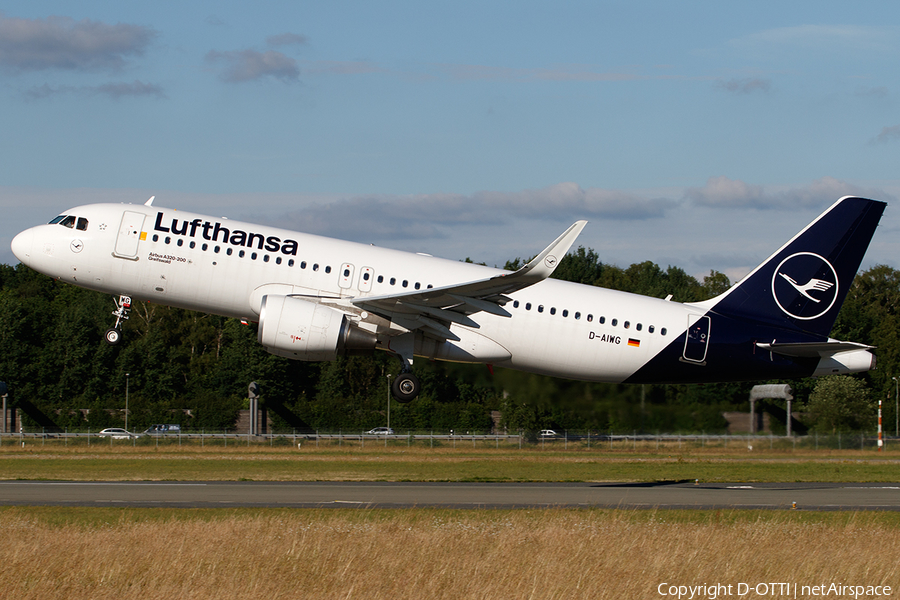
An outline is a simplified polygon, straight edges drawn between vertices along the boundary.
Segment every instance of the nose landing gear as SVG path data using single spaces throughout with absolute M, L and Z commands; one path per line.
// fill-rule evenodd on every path
M 116 345 L 120 344 L 123 338 L 120 326 L 121 322 L 129 318 L 128 313 L 130 311 L 132 302 L 130 296 L 120 295 L 116 303 L 117 309 L 112 314 L 117 318 L 114 326 L 106 331 L 104 335 L 105 341 L 111 345 Z

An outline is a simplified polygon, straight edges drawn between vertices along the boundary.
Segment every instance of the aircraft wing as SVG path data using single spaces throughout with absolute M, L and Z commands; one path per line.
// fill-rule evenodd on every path
M 409 330 L 422 328 L 435 337 L 442 339 L 460 340 L 449 328 L 451 322 L 474 328 L 480 327 L 468 315 L 483 311 L 508 318 L 510 314 L 502 306 L 511 300 L 505 294 L 513 293 L 550 277 L 588 221 L 577 221 L 553 242 L 526 265 L 514 272 L 501 274 L 490 278 L 424 290 L 399 294 L 351 299 L 351 303 L 357 307 L 381 316 Z

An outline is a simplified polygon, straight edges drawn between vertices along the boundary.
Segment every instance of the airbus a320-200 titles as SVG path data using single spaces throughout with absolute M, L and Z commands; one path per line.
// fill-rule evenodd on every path
M 844 196 L 729 290 L 705 302 L 683 303 L 549 279 L 587 222 L 577 221 L 521 269 L 514 272 L 153 206 L 153 197 L 143 205 L 92 204 L 68 209 L 49 223 L 31 228 L 14 237 L 12 250 L 22 263 L 53 278 L 113 295 L 116 300 L 115 323 L 105 335 L 110 344 L 122 341 L 121 324 L 136 299 L 258 322 L 258 340 L 271 353 L 297 360 L 326 361 L 351 353 L 388 351 L 400 360 L 400 374 L 393 380 L 392 395 L 403 403 L 416 397 L 421 387 L 413 371 L 414 357 L 490 365 L 573 379 L 621 383 L 666 383 L 764 380 L 867 371 L 876 364 L 872 346 L 829 338 L 835 319 L 886 206 L 882 201 Z

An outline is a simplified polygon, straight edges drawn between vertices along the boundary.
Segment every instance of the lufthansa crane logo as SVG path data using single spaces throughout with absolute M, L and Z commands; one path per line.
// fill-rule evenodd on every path
M 835 269 L 827 260 L 815 253 L 801 252 L 792 255 L 784 259 L 775 270 L 772 281 L 772 288 L 774 300 L 781 310 L 791 317 L 802 320 L 813 320 L 827 313 L 833 307 L 838 295 L 839 283 Z

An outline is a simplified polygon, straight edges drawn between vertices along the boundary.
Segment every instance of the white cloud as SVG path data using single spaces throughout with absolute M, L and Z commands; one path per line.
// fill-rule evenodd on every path
M 68 94 L 93 95 L 106 96 L 115 100 L 130 97 L 152 97 L 165 100 L 166 95 L 162 87 L 156 84 L 146 83 L 136 80 L 132 82 L 115 82 L 93 86 L 53 86 L 46 84 L 35 86 L 24 92 L 26 98 L 35 100 Z
M 312 202 L 290 213 L 267 219 L 271 222 L 307 231 L 347 239 L 374 241 L 443 237 L 451 234 L 445 229 L 463 225 L 500 225 L 522 220 L 535 221 L 573 222 L 579 219 L 597 219 L 607 221 L 636 221 L 660 218 L 677 205 L 676 201 L 658 198 L 650 199 L 626 192 L 594 188 L 584 189 L 573 183 L 561 183 L 547 188 L 517 192 L 478 192 L 470 195 L 452 194 L 435 194 L 404 196 L 359 196 L 327 202 Z M 347 218 L 348 215 L 365 215 L 365 218 Z
M 106 71 L 117 71 L 125 67 L 127 57 L 140 56 L 157 34 L 150 28 L 137 25 L 119 23 L 112 25 L 87 19 L 76 21 L 70 17 L 56 16 L 33 20 L 7 17 L 0 14 L 0 65 L 11 71 L 34 71 L 54 69 L 65 70 Z
M 870 144 L 882 144 L 900 140 L 900 124 L 895 126 L 887 127 L 883 127 L 880 133 L 870 140 Z
M 480 65 L 441 64 L 436 66 L 438 70 L 454 79 L 463 80 L 533 81 L 626 81 L 639 79 L 639 76 L 631 73 L 607 72 L 588 66 L 559 66 L 551 68 L 521 68 L 499 67 Z
M 739 180 L 733 180 L 723 176 L 709 178 L 705 187 L 699 188 L 689 188 L 685 193 L 685 197 L 692 201 L 695 205 L 718 207 L 753 206 L 762 207 L 768 204 L 765 198 L 762 186 L 748 184 Z
M 385 69 L 372 62 L 366 61 L 330 61 L 321 60 L 317 61 L 301 61 L 304 74 L 309 75 L 329 74 L 344 75 L 355 75 L 380 72 L 381 73 L 387 72 Z
M 837 50 L 844 51 L 848 49 L 859 50 L 885 49 L 893 37 L 893 33 L 887 28 L 872 26 L 806 24 L 795 26 L 774 28 L 761 31 L 733 40 L 732 44 L 738 46 L 748 46 L 781 52 L 787 47 L 810 50 Z
M 890 93 L 887 87 L 881 86 L 877 87 L 861 87 L 857 89 L 855 95 L 859 97 L 867 98 L 886 99 L 890 97 Z
M 266 43 L 270 46 L 303 45 L 308 43 L 306 36 L 292 33 L 284 33 L 266 37 Z
M 750 184 L 723 176 L 708 178 L 706 186 L 698 188 L 690 188 L 685 191 L 685 198 L 695 205 L 720 208 L 786 209 L 800 207 L 811 208 L 826 207 L 842 196 L 853 195 L 883 199 L 891 196 L 882 190 L 865 188 L 827 176 L 813 182 L 807 186 L 778 191 L 768 192 L 762 186 Z
M 282 53 L 273 50 L 262 52 L 250 49 L 225 52 L 211 51 L 206 55 L 206 61 L 211 64 L 224 64 L 224 70 L 219 74 L 222 80 L 231 83 L 240 83 L 272 77 L 288 83 L 299 81 L 299 70 L 296 60 Z
M 771 81 L 767 79 L 752 78 L 750 79 L 734 79 L 727 81 L 718 81 L 715 86 L 731 93 L 742 94 L 749 94 L 755 92 L 769 92 L 771 88 Z

